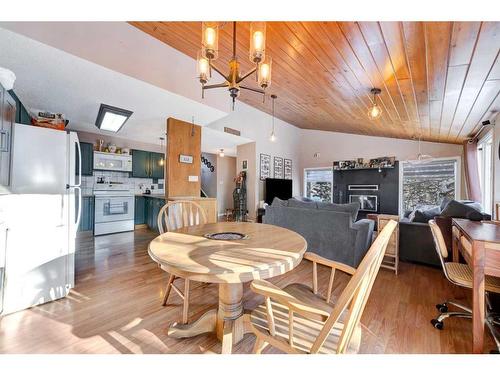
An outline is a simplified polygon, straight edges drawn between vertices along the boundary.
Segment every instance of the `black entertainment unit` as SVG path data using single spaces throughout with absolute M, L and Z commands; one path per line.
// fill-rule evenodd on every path
M 265 201 L 267 204 L 271 204 L 274 198 L 277 197 L 280 199 L 285 200 L 292 198 L 292 180 L 286 179 L 266 178 L 264 187 Z

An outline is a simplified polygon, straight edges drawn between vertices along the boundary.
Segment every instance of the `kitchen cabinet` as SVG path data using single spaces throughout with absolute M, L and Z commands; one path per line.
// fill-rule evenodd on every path
M 145 215 L 146 209 L 145 204 L 146 206 L 146 198 L 141 196 L 136 196 L 135 199 L 134 223 L 136 225 L 141 225 L 146 223 Z
M 94 227 L 94 196 L 87 196 L 82 198 L 82 207 L 80 223 L 78 229 L 79 232 L 89 231 L 93 231 Z M 75 205 L 77 205 L 76 214 L 78 214 L 78 200 Z
M 82 176 L 93 176 L 93 162 L 94 148 L 93 144 L 84 142 L 80 142 L 82 161 L 81 166 L 82 170 L 81 172 Z M 79 157 L 78 152 L 76 152 L 75 174 L 78 174 L 78 161 Z
M 140 150 L 132 150 L 132 177 L 143 178 L 147 178 L 164 179 L 164 167 L 161 162 L 163 158 L 163 154 L 159 153 L 151 152 Z
M 153 231 L 158 232 L 157 218 L 160 210 L 166 203 L 165 199 L 148 197 L 144 197 L 145 199 L 145 221 L 147 226 Z
M 151 177 L 157 179 L 163 179 L 164 177 L 164 163 L 163 154 L 160 153 L 156 153 L 152 152 L 151 154 L 150 152 L 151 161 L 150 159 L 151 165 Z

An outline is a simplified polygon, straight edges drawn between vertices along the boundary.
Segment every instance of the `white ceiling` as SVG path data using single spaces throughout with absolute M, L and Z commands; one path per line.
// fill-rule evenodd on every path
M 26 28 L 25 34 L 37 34 L 39 39 L 50 39 L 52 43 L 60 43 L 68 52 L 50 46 L 14 32 L 0 28 L 0 66 L 13 70 L 17 77 L 14 90 L 28 108 L 64 113 L 70 121 L 69 129 L 105 134 L 94 126 L 99 105 L 103 103 L 133 111 L 133 115 L 116 136 L 137 141 L 156 144 L 158 139 L 165 131 L 165 121 L 169 116 L 190 122 L 194 116 L 195 123 L 203 126 L 228 115 L 224 111 L 195 99 L 194 88 L 200 93 L 195 79 L 189 79 L 194 67 L 183 59 L 193 60 L 162 43 L 158 46 L 154 39 L 124 23 L 78 23 L 72 28 L 69 23 L 0 23 L 0 27 L 12 29 Z M 236 155 L 236 145 L 252 141 L 246 138 L 234 136 L 217 131 L 204 129 L 202 137 L 202 151 L 213 153 L 222 148 L 230 155 Z M 99 64 L 74 55 L 75 50 L 84 51 L 78 55 L 100 59 Z M 187 92 L 186 96 L 174 93 L 162 86 L 177 87 L 176 92 Z M 132 77 L 140 73 L 149 77 L 146 81 Z M 152 56 L 162 54 L 163 60 L 157 60 Z M 64 25 L 67 30 L 53 30 Z M 190 75 L 178 70 L 189 69 Z M 73 35 L 73 44 L 69 43 L 71 39 L 70 30 Z M 132 34 L 131 45 L 126 44 Z M 100 25 L 100 30 L 95 31 L 95 25 Z M 84 29 L 94 31 L 87 35 Z M 115 70 L 125 70 L 129 75 Z M 100 32 L 99 44 L 96 38 Z M 217 101 L 217 95 L 210 100 Z M 119 34 L 120 30 L 128 35 Z M 161 75 L 160 66 L 165 74 Z M 222 101 L 227 102 L 227 95 Z M 146 51 L 137 49 L 145 47 Z M 67 37 L 61 39 L 61 34 Z

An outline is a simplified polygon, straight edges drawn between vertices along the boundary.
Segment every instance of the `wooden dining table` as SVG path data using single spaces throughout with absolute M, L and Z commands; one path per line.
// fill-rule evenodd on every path
M 240 341 L 248 330 L 243 304 L 243 283 L 258 279 L 265 279 L 280 275 L 290 271 L 300 263 L 308 245 L 302 236 L 290 230 L 272 225 L 243 222 L 221 222 L 188 227 L 159 235 L 149 245 L 148 252 L 152 259 L 161 265 L 163 269 L 177 276 L 194 281 L 217 283 L 219 287 L 219 295 L 218 308 L 207 311 L 196 321 L 185 324 L 175 323 L 169 326 L 168 336 L 179 338 L 186 338 L 209 332 L 215 332 L 222 343 L 222 353 L 231 353 L 233 345 Z M 219 240 L 209 239 L 204 235 L 223 232 L 241 233 L 247 237 L 236 240 Z
M 495 223 L 487 222 L 473 221 L 465 219 L 453 219 L 452 224 L 459 236 L 454 236 L 453 245 L 453 261 L 457 263 L 459 250 L 473 272 L 473 289 L 472 287 L 473 301 L 472 311 L 473 317 L 473 340 L 472 345 L 473 353 L 483 353 L 485 320 L 485 275 L 500 277 L 500 225 Z

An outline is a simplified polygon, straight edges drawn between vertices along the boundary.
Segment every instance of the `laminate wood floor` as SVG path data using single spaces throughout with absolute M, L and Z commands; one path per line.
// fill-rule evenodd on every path
M 208 334 L 189 339 L 174 339 L 167 336 L 168 325 L 181 317 L 181 299 L 173 292 L 166 308 L 161 306 L 163 289 L 168 276 L 147 255 L 147 244 L 156 235 L 146 228 L 133 232 L 78 239 L 76 263 L 76 286 L 66 298 L 3 317 L 0 321 L 0 353 L 191 353 L 220 352 L 220 345 L 214 335 Z M 436 316 L 435 304 L 449 298 L 471 302 L 468 293 L 448 283 L 439 269 L 410 264 L 401 263 L 399 276 L 385 269 L 380 270 L 362 319 L 363 333 L 361 349 L 362 353 L 467 353 L 471 351 L 471 321 L 462 319 L 447 320 L 443 331 L 435 330 L 428 321 Z M 217 305 L 217 286 L 192 282 L 190 317 L 195 318 Z M 308 261 L 303 261 L 296 269 L 271 281 L 282 287 L 292 282 L 311 283 L 312 267 Z M 237 353 L 250 353 L 255 339 L 249 333 L 233 350 Z M 255 295 L 245 286 L 245 307 L 250 309 L 261 302 L 260 297 Z M 349 278 L 337 272 L 334 293 L 338 296 Z M 319 269 L 319 280 L 323 294 L 326 290 L 329 274 L 328 269 Z M 485 352 L 493 348 L 492 340 L 487 332 Z M 266 353 L 275 351 L 267 348 Z

